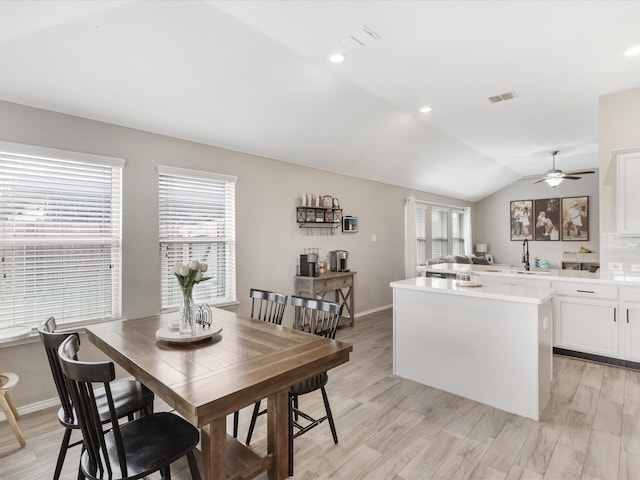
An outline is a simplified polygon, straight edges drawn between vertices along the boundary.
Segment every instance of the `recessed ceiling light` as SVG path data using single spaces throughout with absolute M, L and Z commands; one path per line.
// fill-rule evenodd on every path
M 421 108 L 420 107 L 420 112 L 423 113 L 428 113 L 432 111 L 432 108 L 429 106 L 425 106 Z
M 625 51 L 624 54 L 626 56 L 634 56 L 640 54 L 640 45 L 637 45 Z
M 339 63 L 343 62 L 346 58 L 346 54 L 339 52 L 334 52 L 329 55 L 329 60 L 334 63 Z

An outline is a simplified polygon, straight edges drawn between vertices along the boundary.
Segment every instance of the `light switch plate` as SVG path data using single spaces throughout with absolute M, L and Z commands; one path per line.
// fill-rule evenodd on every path
M 620 263 L 615 263 L 611 262 L 609 263 L 608 264 L 608 269 L 611 270 L 622 270 L 623 268 L 622 264 Z

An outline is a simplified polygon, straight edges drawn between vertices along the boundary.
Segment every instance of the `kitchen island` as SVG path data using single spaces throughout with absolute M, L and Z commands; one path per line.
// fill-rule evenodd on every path
M 394 374 L 504 410 L 538 420 L 549 398 L 552 375 L 552 289 L 499 284 L 480 286 L 459 286 L 455 279 L 419 277 L 390 283 L 393 290 L 393 364 Z

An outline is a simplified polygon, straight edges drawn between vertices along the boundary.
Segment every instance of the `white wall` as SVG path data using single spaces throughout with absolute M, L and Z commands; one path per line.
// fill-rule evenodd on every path
M 553 268 L 560 268 L 561 254 L 565 251 L 577 251 L 583 246 L 595 252 L 599 251 L 599 213 L 598 173 L 585 175 L 579 180 L 565 180 L 555 189 L 543 182 L 535 184 L 535 179 L 520 180 L 480 201 L 475 205 L 474 226 L 474 243 L 487 243 L 489 253 L 493 255 L 496 262 L 522 266 L 522 241 L 510 241 L 510 202 L 517 200 L 530 200 L 582 196 L 589 196 L 589 242 L 569 241 L 531 241 L 529 245 L 531 266 L 536 255 L 542 260 L 547 259 Z
M 616 236 L 616 170 L 615 165 L 612 161 L 612 152 L 623 149 L 640 147 L 640 87 L 635 89 L 614 93 L 600 97 L 599 130 L 600 156 L 600 190 L 601 236 L 602 253 L 601 258 L 603 274 L 608 274 L 607 263 L 612 262 L 622 263 L 625 273 L 630 272 L 631 264 L 640 264 L 640 242 L 638 238 Z
M 123 213 L 123 314 L 130 319 L 160 313 L 160 267 L 158 237 L 157 165 L 162 164 L 237 176 L 237 291 L 241 305 L 236 309 L 241 313 L 249 313 L 248 293 L 251 287 L 275 290 L 289 295 L 293 294 L 296 261 L 305 248 L 318 247 L 323 259 L 331 249 L 349 250 L 349 268 L 357 273 L 355 280 L 355 314 L 387 307 L 393 302 L 390 282 L 404 277 L 404 199 L 411 194 L 422 200 L 464 206 L 470 203 L 394 186 L 295 165 L 145 132 L 0 101 L 0 140 L 124 158 Z M 302 192 L 328 194 L 339 198 L 344 215 L 359 216 L 359 234 L 311 235 L 296 225 L 295 207 L 299 205 Z M 43 354 L 33 355 L 38 345 L 0 348 L 0 364 L 16 369 L 21 378 L 21 387 L 15 390 L 14 397 L 18 405 L 32 403 L 55 395 Z M 15 359 L 27 355 L 37 361 L 25 362 Z M 290 323 L 291 312 L 289 308 L 285 323 Z M 371 242 L 371 234 L 376 234 L 377 242 Z

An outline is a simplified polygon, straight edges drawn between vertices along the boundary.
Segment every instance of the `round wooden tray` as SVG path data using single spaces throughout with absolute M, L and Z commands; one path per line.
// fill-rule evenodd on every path
M 156 339 L 173 343 L 189 343 L 201 341 L 209 338 L 220 333 L 222 330 L 222 326 L 214 324 L 204 328 L 198 324 L 195 328 L 195 335 L 190 335 L 182 334 L 178 331 L 171 331 L 168 327 L 164 327 L 156 331 Z
M 461 287 L 469 287 L 471 288 L 476 287 L 480 287 L 483 285 L 479 283 L 464 283 L 456 282 L 456 286 Z

